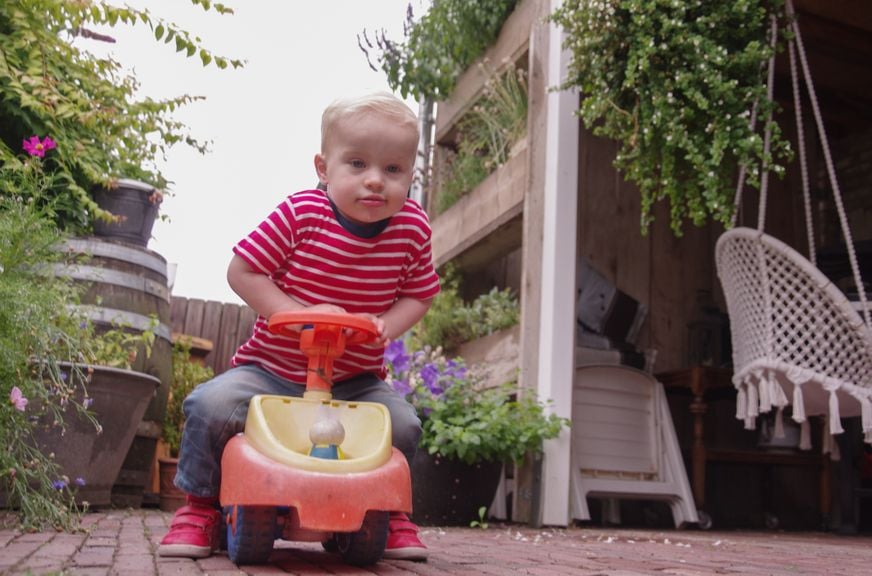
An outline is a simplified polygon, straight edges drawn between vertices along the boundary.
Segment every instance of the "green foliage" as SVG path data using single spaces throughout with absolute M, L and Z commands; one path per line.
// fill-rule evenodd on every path
M 458 127 L 459 132 L 457 150 L 448 164 L 437 193 L 437 212 L 441 213 L 456 202 L 459 197 L 473 189 L 498 167 L 508 160 L 511 147 L 525 135 L 527 127 L 527 116 L 528 104 L 526 74 L 523 69 L 511 67 L 502 73 L 490 76 L 478 101 L 463 118 Z
M 568 426 L 569 420 L 546 412 L 547 405 L 539 402 L 532 391 L 528 390 L 516 398 L 517 386 L 511 381 L 495 387 L 485 387 L 478 374 L 465 368 L 462 358 L 446 359 L 440 348 L 434 349 L 428 347 L 406 354 L 403 341 L 395 341 L 386 353 L 389 382 L 412 403 L 422 421 L 423 433 L 419 445 L 432 454 L 469 463 L 511 460 L 518 463 L 528 452 L 542 452 L 542 441 L 557 437 L 564 426 Z
M 191 137 L 183 124 L 173 119 L 175 110 L 200 98 L 186 95 L 164 100 L 137 98 L 137 79 L 124 71 L 119 63 L 109 58 L 98 58 L 83 48 L 90 41 L 112 39 L 94 31 L 94 27 L 145 26 L 152 29 L 156 42 L 163 42 L 187 57 L 198 55 L 204 65 L 240 67 L 242 62 L 213 54 L 186 31 L 143 10 L 97 2 L 70 0 L 0 0 L 0 165 L 17 164 L 16 154 L 24 137 L 50 135 L 57 143 L 57 153 L 44 163 L 50 187 L 44 201 L 51 204 L 51 214 L 58 226 L 73 233 L 87 232 L 94 217 L 111 218 L 110 214 L 97 208 L 90 194 L 95 186 L 109 186 L 120 177 L 139 179 L 165 189 L 167 181 L 155 163 L 174 145 L 182 142 L 204 153 L 206 145 Z M 232 13 L 225 5 L 204 0 L 189 0 L 194 4 L 220 14 Z
M 27 530 L 48 527 L 69 527 L 75 524 L 81 510 L 75 504 L 71 480 L 62 478 L 53 459 L 35 448 L 32 433 L 35 420 L 40 415 L 63 426 L 63 412 L 71 407 L 81 415 L 89 418 L 77 383 L 85 381 L 84 373 L 63 375 L 56 362 L 68 358 L 58 354 L 58 342 L 75 341 L 75 336 L 64 331 L 56 320 L 74 294 L 73 287 L 44 269 L 33 266 L 33 262 L 56 262 L 61 256 L 51 248 L 60 238 L 48 215 L 34 201 L 0 196 L 0 300 L 3 304 L 0 308 L 0 492 L 4 492 L 9 506 L 17 509 L 20 526 Z M 20 400 L 17 406 L 12 402 L 17 396 Z
M 442 273 L 442 288 L 425 316 L 411 331 L 410 340 L 411 346 L 418 349 L 426 347 L 435 348 L 441 347 L 447 350 L 454 350 L 462 343 L 491 334 L 515 325 L 519 322 L 519 301 L 509 288 L 500 290 L 495 287 L 485 294 L 479 296 L 470 304 L 465 304 L 459 294 L 460 280 L 456 270 L 450 263 Z
M 63 478 L 52 456 L 37 450 L 33 432 L 42 423 L 64 429 L 70 416 L 84 418 L 94 426 L 95 434 L 100 434 L 101 427 L 88 408 L 91 401 L 87 390 L 90 374 L 89 364 L 104 363 L 124 367 L 131 359 L 131 353 L 153 341 L 153 333 L 130 335 L 121 328 L 112 329 L 98 337 L 93 325 L 74 311 L 84 285 L 54 274 L 52 264 L 63 264 L 68 255 L 55 248 L 65 238 L 55 225 L 54 201 L 45 197 L 47 176 L 42 171 L 41 158 L 33 157 L 0 166 L 0 182 L 16 182 L 19 195 L 0 194 L 0 303 L 0 407 L 0 493 L 4 494 L 7 506 L 16 509 L 20 526 L 26 530 L 50 527 L 69 528 L 75 525 L 82 510 L 74 501 L 75 490 L 81 479 Z
M 177 457 L 178 455 L 185 418 L 182 408 L 183 402 L 197 385 L 210 379 L 215 375 L 211 368 L 192 362 L 190 356 L 190 342 L 181 340 L 173 345 L 172 363 L 173 371 L 173 383 L 169 395 L 165 417 L 162 428 L 162 437 L 169 447 L 171 456 Z
M 475 528 L 477 527 L 485 531 L 489 526 L 486 520 L 487 507 L 481 506 L 478 511 L 478 519 L 470 522 L 470 528 Z
M 388 39 L 383 31 L 377 32 L 373 44 L 365 30 L 358 40 L 373 70 L 381 69 L 386 74 L 389 85 L 406 97 L 410 94 L 417 98 L 424 96 L 438 100 L 446 99 L 451 93 L 457 77 L 495 41 L 504 22 L 514 9 L 519 0 L 433 0 L 429 9 L 420 20 L 415 22 L 410 4 L 407 11 L 403 42 Z M 376 50 L 375 63 L 369 53 Z
M 736 176 L 742 164 L 748 168 L 749 184 L 759 186 L 761 166 L 781 176 L 791 150 L 773 121 L 771 154 L 764 156 L 763 133 L 767 116 L 777 105 L 766 97 L 765 66 L 772 53 L 767 36 L 770 14 L 779 13 L 784 0 L 739 0 L 731 2 L 656 0 L 566 0 L 550 17 L 566 31 L 564 46 L 571 54 L 569 78 L 561 88 L 578 88 L 582 94 L 581 119 L 597 134 L 618 140 L 620 147 L 615 164 L 641 191 L 643 234 L 653 220 L 651 210 L 654 203 L 668 198 L 673 232 L 680 236 L 683 223 L 687 219 L 701 226 L 709 217 L 728 226 L 731 220 Z M 750 113 L 756 101 L 758 122 L 755 130 L 750 129 Z

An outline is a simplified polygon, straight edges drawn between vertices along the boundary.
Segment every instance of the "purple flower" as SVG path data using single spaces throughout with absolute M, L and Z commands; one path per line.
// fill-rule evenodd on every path
M 63 479 L 59 479 L 52 482 L 52 487 L 57 490 L 61 490 L 67 487 L 68 483 Z
M 74 482 L 77 486 L 82 487 L 86 485 L 86 484 L 85 480 L 81 477 L 77 477 L 74 481 Z
M 93 398 L 89 397 L 85 398 L 84 397 L 83 404 L 84 408 L 88 409 L 92 406 L 93 402 Z
M 384 355 L 385 359 L 391 366 L 394 373 L 398 374 L 407 371 L 409 368 L 411 357 L 405 352 L 405 343 L 401 340 L 394 340 L 386 347 Z
M 22 392 L 17 386 L 13 386 L 10 392 L 10 403 L 19 411 L 24 412 L 27 405 L 29 401 L 26 397 L 24 397 Z
M 439 387 L 440 373 L 439 369 L 434 363 L 427 363 L 421 370 L 420 375 L 425 385 L 431 393 L 439 397 L 444 391 L 440 385 Z
M 46 152 L 51 149 L 56 148 L 56 143 L 48 136 L 41 140 L 39 137 L 35 135 L 23 140 L 23 147 L 26 152 L 32 156 L 36 156 L 41 158 L 44 157 Z
M 404 396 L 412 393 L 412 389 L 409 383 L 407 378 L 401 379 L 397 378 L 392 380 L 393 388 L 399 393 Z

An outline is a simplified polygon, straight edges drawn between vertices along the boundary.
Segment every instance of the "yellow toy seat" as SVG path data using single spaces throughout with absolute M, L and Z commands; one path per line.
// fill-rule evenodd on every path
M 300 470 L 334 473 L 363 472 L 373 470 L 385 464 L 390 460 L 392 452 L 392 439 L 390 415 L 386 407 L 378 403 L 317 400 L 271 395 L 256 395 L 251 400 L 245 427 L 245 436 L 252 447 L 272 460 Z M 309 438 L 309 430 L 318 419 L 325 417 L 338 419 L 345 429 L 345 439 L 339 446 L 344 458 L 337 460 L 307 456 L 312 444 Z

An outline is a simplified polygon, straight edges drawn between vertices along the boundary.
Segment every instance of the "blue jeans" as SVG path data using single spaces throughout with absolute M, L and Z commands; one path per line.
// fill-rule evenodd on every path
M 180 447 L 180 457 L 174 485 L 192 496 L 213 497 L 218 495 L 221 478 L 221 457 L 226 444 L 232 436 L 243 431 L 250 400 L 256 394 L 268 394 L 301 397 L 306 386 L 287 381 L 253 364 L 233 368 L 196 387 L 182 404 L 186 419 Z M 400 450 L 411 465 L 421 433 L 421 423 L 412 405 L 386 383 L 373 374 L 366 373 L 334 384 L 333 397 L 338 400 L 373 402 L 384 404 L 390 412 L 394 446 Z

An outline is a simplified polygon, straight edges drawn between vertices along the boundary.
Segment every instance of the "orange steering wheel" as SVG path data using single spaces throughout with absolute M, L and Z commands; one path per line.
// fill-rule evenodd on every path
M 373 322 L 363 317 L 347 313 L 296 311 L 285 311 L 275 313 L 269 318 L 268 325 L 270 332 L 296 338 L 300 337 L 300 328 L 292 328 L 297 326 L 312 327 L 317 331 L 323 327 L 350 329 L 351 333 L 346 336 L 344 344 L 363 344 L 376 340 L 379 336 L 378 330 Z

